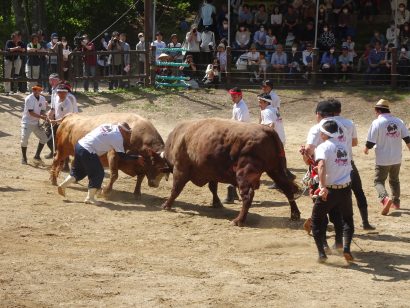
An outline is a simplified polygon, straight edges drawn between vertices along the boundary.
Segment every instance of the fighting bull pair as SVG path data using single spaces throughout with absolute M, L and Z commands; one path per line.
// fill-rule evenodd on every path
M 78 155 L 84 155 L 84 149 L 90 152 L 91 147 L 87 150 L 86 140 L 93 139 L 91 135 L 82 140 L 88 131 L 100 125 L 105 123 L 126 122 L 132 131 L 124 147 L 124 151 L 131 154 L 142 154 L 144 163 L 140 160 L 128 160 L 120 157 L 116 151 L 101 152 L 100 159 L 103 165 L 109 165 L 111 172 L 110 183 L 104 192 L 107 193 L 111 190 L 113 182 L 117 179 L 119 169 L 132 176 L 139 175 L 135 192 L 140 195 L 140 185 L 143 177 L 147 175 L 151 186 L 158 186 L 160 180 L 164 173 L 173 172 L 173 184 L 170 196 L 163 205 L 163 209 L 170 209 L 174 201 L 182 191 L 186 183 L 190 181 L 199 186 L 204 186 L 207 182 L 213 196 L 212 204 L 215 208 L 222 206 L 217 193 L 217 182 L 232 184 L 239 189 L 242 200 L 242 208 L 239 214 L 232 222 L 236 225 L 243 226 L 254 196 L 255 190 L 259 188 L 261 175 L 265 172 L 271 177 L 288 198 L 291 208 L 291 219 L 300 219 L 300 212 L 294 200 L 294 194 L 298 191 L 298 187 L 287 176 L 286 158 L 283 146 L 277 133 L 268 127 L 247 123 L 239 123 L 234 121 L 219 119 L 207 119 L 180 123 L 170 134 L 165 145 L 161 137 L 150 122 L 136 115 L 124 114 L 112 114 L 93 117 L 88 117 L 77 115 L 71 115 L 66 117 L 61 124 L 57 132 L 57 149 L 51 173 L 52 181 L 55 185 L 61 162 L 69 155 L 73 155 L 76 146 Z M 68 182 L 78 180 L 81 176 L 76 177 L 75 170 Z M 60 185 L 60 193 L 65 194 L 66 182 Z M 97 131 L 92 134 L 99 136 L 102 132 Z M 91 185 L 90 188 L 96 189 L 98 185 Z M 163 151 L 163 155 L 158 154 Z

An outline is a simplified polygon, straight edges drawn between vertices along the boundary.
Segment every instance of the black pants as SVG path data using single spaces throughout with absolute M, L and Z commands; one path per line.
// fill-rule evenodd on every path
M 368 206 L 366 197 L 363 190 L 362 185 L 361 179 L 357 168 L 354 163 L 354 161 L 351 161 L 352 170 L 351 173 L 351 188 L 355 196 L 360 213 L 363 223 L 368 223 Z
M 325 202 L 319 196 L 316 200 L 312 210 L 312 233 L 319 251 L 322 252 L 323 250 L 324 239 L 326 234 L 327 218 L 327 214 L 330 213 L 330 218 L 335 225 L 336 241 L 340 244 L 342 235 L 344 239 L 344 248 L 346 251 L 350 251 L 350 246 L 354 231 L 353 213 L 352 204 L 352 196 L 351 187 L 349 186 L 342 189 L 329 189 L 329 193 Z

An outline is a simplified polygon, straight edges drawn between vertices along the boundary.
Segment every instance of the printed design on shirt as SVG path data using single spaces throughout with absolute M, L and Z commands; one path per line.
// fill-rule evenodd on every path
M 112 126 L 107 125 L 105 126 L 101 126 L 101 133 L 103 134 L 107 134 L 111 132 L 112 132 Z
M 389 122 L 386 129 L 387 130 L 386 135 L 387 136 L 393 138 L 398 138 L 400 137 L 400 133 L 399 133 L 397 124 L 393 122 Z
M 346 138 L 343 130 L 340 126 L 338 129 L 338 135 L 337 140 L 340 142 L 346 142 Z
M 335 162 L 337 166 L 346 166 L 348 163 L 348 154 L 344 147 L 340 146 L 339 145 L 336 149 L 336 157 Z

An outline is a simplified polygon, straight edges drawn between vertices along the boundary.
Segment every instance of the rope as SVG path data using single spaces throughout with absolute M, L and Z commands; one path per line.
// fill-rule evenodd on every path
M 185 48 L 175 48 L 166 47 L 162 48 L 157 48 L 158 51 L 165 51 L 174 52 L 183 51 L 187 51 L 187 49 Z
M 55 154 L 55 142 L 54 133 L 53 129 L 54 125 L 50 123 L 51 127 L 52 145 L 53 143 L 53 154 Z
M 189 77 L 177 76 L 164 76 L 156 75 L 156 80 L 169 80 L 174 81 L 187 80 L 191 79 Z
M 170 62 L 156 61 L 156 66 L 165 66 L 178 67 L 182 66 L 183 67 L 187 67 L 191 66 L 187 63 Z
M 181 87 L 186 88 L 190 86 L 184 83 L 167 83 L 159 82 L 155 82 L 155 86 L 160 87 L 173 87 L 177 88 Z
M 105 29 L 99 34 L 90 41 L 93 42 L 99 37 L 103 34 L 114 25 L 126 15 L 131 9 L 135 8 L 135 6 L 142 0 L 137 0 L 136 2 L 129 7 L 127 11 L 123 13 L 120 17 L 109 26 Z

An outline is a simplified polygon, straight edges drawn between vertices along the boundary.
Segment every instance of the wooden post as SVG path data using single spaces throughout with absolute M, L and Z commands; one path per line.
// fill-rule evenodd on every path
M 391 86 L 392 88 L 396 88 L 397 86 L 397 64 L 398 60 L 397 49 L 396 47 L 392 47 L 391 52 L 392 56 L 391 69 Z
M 152 0 L 144 0 L 144 23 L 145 51 L 145 86 L 148 86 L 150 84 L 151 68 L 151 61 L 150 44 L 153 40 L 152 33 L 152 23 L 151 25 L 153 15 L 152 12 L 152 4 L 153 6 Z
M 232 58 L 232 50 L 231 46 L 227 46 L 227 58 L 226 75 L 226 85 L 228 88 L 231 84 L 231 76 L 232 62 L 231 64 Z
M 57 73 L 59 77 L 60 80 L 64 80 L 64 67 L 63 50 L 63 46 L 60 42 L 57 46 Z
M 314 87 L 317 83 L 317 79 L 319 70 L 318 60 L 319 56 L 319 49 L 317 48 L 313 48 L 312 71 L 312 84 Z
M 156 68 L 156 46 L 151 46 L 150 59 L 151 57 L 150 68 L 150 86 L 155 86 Z

